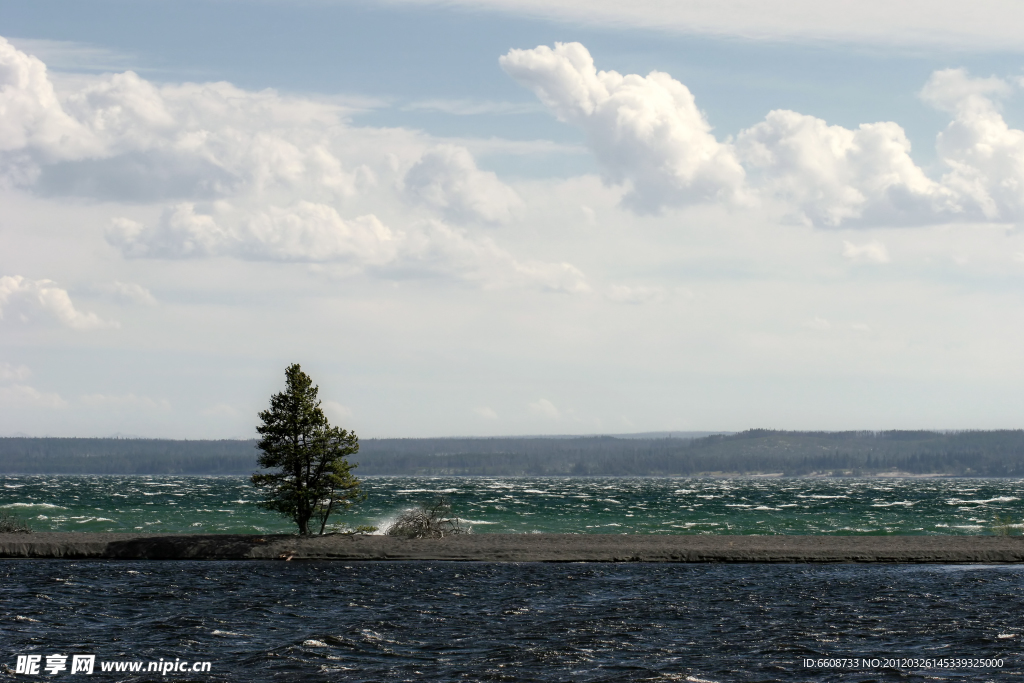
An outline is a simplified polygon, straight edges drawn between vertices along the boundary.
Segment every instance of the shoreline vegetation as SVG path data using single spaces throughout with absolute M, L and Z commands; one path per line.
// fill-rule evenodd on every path
M 756 429 L 733 434 L 675 433 L 668 435 L 399 439 L 361 439 L 358 457 L 360 476 L 624 476 L 905 477 L 1024 477 L 1024 430 L 964 431 L 799 432 Z M 256 440 L 188 440 L 0 437 L 0 474 L 250 475 L 257 465 Z
M 1024 537 L 973 536 L 813 536 L 781 535 L 753 536 L 704 535 L 536 534 L 466 534 L 423 539 L 341 534 L 320 536 L 272 535 L 125 534 L 68 532 L 64 533 L 0 534 L 0 559 L 195 560 L 273 560 L 528 562 L 669 562 L 714 563 L 953 563 L 991 564 L 1024 562 Z

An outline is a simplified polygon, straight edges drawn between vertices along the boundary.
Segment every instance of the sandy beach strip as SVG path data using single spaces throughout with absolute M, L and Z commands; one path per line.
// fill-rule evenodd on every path
M 471 534 L 438 539 L 405 539 L 382 536 L 334 535 L 304 538 L 286 535 L 63 533 L 37 533 L 29 534 L 0 534 L 0 558 L 163 560 L 286 560 L 541 562 L 643 562 L 816 563 L 1024 563 L 1024 537 L 980 536 L 813 536 L 779 535 L 755 536 L 721 535 Z

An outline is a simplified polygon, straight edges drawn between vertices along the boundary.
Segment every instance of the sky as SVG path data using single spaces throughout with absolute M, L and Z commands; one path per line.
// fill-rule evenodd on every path
M 391 0 L 0 0 L 0 436 L 250 438 L 271 394 L 284 388 L 284 367 L 297 362 L 315 380 L 328 418 L 363 438 L 618 433 L 677 431 L 1024 428 L 1024 45 L 1018 40 L 1024 6 L 1012 0 L 832 0 L 633 0 Z

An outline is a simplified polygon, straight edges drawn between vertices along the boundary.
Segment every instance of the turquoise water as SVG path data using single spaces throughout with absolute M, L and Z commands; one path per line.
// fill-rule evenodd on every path
M 350 526 L 368 524 L 383 528 L 403 510 L 445 495 L 463 524 L 477 533 L 840 534 L 991 534 L 1001 530 L 1020 534 L 1024 528 L 1024 480 L 930 479 L 828 479 L 552 478 L 369 477 L 363 481 L 369 499 L 340 521 Z M 29 520 L 36 531 L 247 533 L 290 533 L 294 528 L 287 519 L 257 507 L 258 495 L 245 477 L 127 476 L 4 476 L 0 476 L 0 508 Z

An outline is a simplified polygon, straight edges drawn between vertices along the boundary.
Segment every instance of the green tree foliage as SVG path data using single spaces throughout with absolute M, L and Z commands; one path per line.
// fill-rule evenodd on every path
M 297 363 L 286 368 L 286 391 L 271 396 L 270 409 L 258 413 L 262 424 L 256 428 L 261 437 L 256 447 L 261 451 L 258 461 L 261 467 L 272 471 L 252 474 L 252 484 L 263 491 L 264 499 L 261 506 L 289 517 L 295 521 L 301 535 L 311 535 L 311 521 L 322 535 L 331 514 L 342 512 L 364 498 L 359 482 L 351 471 L 356 465 L 348 463 L 347 457 L 358 452 L 359 444 L 356 434 L 330 425 L 320 406 L 317 387 Z

